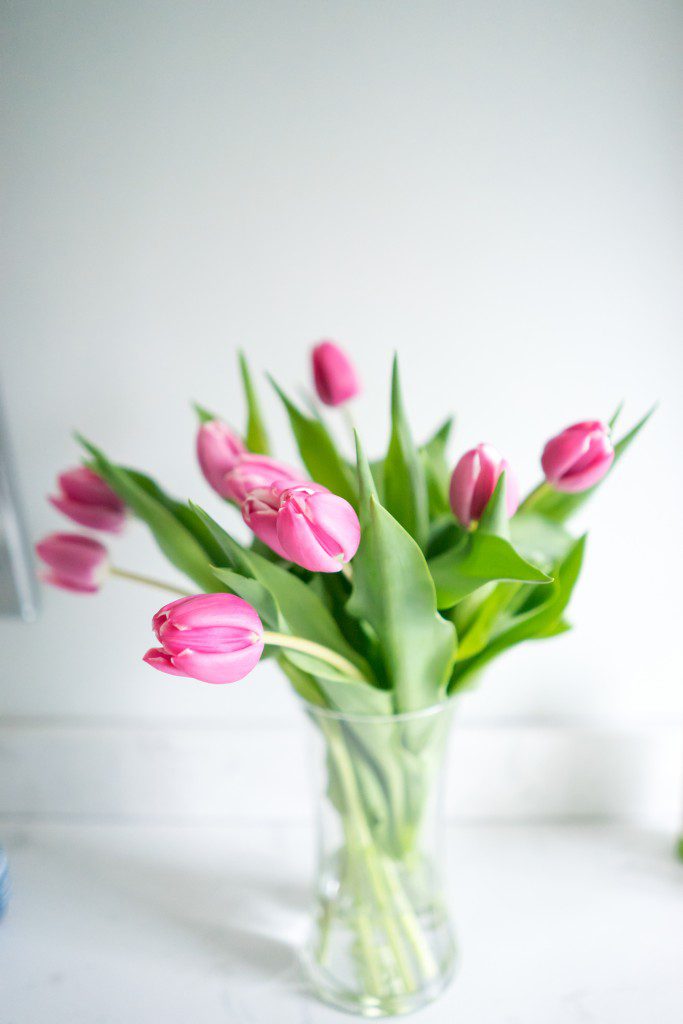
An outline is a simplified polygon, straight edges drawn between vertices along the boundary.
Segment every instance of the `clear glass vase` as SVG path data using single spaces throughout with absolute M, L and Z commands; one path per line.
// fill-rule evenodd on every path
M 443 824 L 442 801 L 443 765 L 452 714 L 450 702 L 416 712 L 391 716 L 345 715 L 305 704 L 315 737 L 319 856 L 315 914 L 310 936 L 304 951 L 304 964 L 311 988 L 323 1001 L 368 1018 L 408 1013 L 435 999 L 451 978 L 455 962 L 455 946 L 443 884 Z

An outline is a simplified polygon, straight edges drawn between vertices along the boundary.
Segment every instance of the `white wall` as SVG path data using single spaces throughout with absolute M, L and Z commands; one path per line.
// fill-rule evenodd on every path
M 64 525 L 43 500 L 57 471 L 78 457 L 69 434 L 76 426 L 117 458 L 150 469 L 168 488 L 217 509 L 193 462 L 193 397 L 240 423 L 242 410 L 233 352 L 238 345 L 292 389 L 308 380 L 308 346 L 322 335 L 341 339 L 356 359 L 367 389 L 356 414 L 370 446 L 379 451 L 385 440 L 389 362 L 393 348 L 400 352 L 414 428 L 423 435 L 451 409 L 460 417 L 453 455 L 484 438 L 504 450 L 527 488 L 537 480 L 539 450 L 547 436 L 575 419 L 608 415 L 626 397 L 626 423 L 659 398 L 661 410 L 583 519 L 592 528 L 587 567 L 572 612 L 574 634 L 512 653 L 492 669 L 483 687 L 463 698 L 463 717 L 485 723 L 504 718 L 669 721 L 683 711 L 680 647 L 681 371 L 681 122 L 683 7 L 673 1 L 605 3 L 137 3 L 22 3 L 4 7 L 4 284 L 2 373 L 31 528 L 36 536 Z M 162 677 L 141 664 L 159 598 L 114 581 L 97 600 L 48 591 L 36 625 L 1 624 L 3 714 L 52 721 L 59 717 L 243 721 L 293 719 L 294 704 L 283 682 L 265 665 L 247 682 L 223 689 Z M 137 525 L 114 548 L 121 566 L 170 574 Z

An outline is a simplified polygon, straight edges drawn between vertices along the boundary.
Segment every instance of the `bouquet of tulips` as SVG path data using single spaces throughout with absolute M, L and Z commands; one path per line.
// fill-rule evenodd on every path
M 421 927 L 414 880 L 402 884 L 400 874 L 417 854 L 426 804 L 438 762 L 442 728 L 434 718 L 410 719 L 411 714 L 443 704 L 503 651 L 526 640 L 551 638 L 569 630 L 565 612 L 581 568 L 585 538 L 573 538 L 566 524 L 624 453 L 648 417 L 613 444 L 615 420 L 579 422 L 548 440 L 540 456 L 544 479 L 521 500 L 514 470 L 490 444 L 479 444 L 451 465 L 447 451 L 452 422 L 449 418 L 423 444 L 414 440 L 404 406 L 397 361 L 392 369 L 390 442 L 383 457 L 370 462 L 356 433 L 354 461 L 339 446 L 319 403 L 343 412 L 360 391 L 356 370 L 337 345 L 324 341 L 312 351 L 315 397 L 303 409 L 272 381 L 287 413 L 302 462 L 294 467 L 275 459 L 247 361 L 239 358 L 247 405 L 246 429 L 240 436 L 216 415 L 198 406 L 197 457 L 208 484 L 249 529 L 250 540 L 245 544 L 196 504 L 175 499 L 144 473 L 112 462 L 99 448 L 80 438 L 87 455 L 85 466 L 61 474 L 53 505 L 83 527 L 119 533 L 129 512 L 145 522 L 163 553 L 197 588 L 164 605 L 152 619 L 157 642 L 143 658 L 160 672 L 218 684 L 243 679 L 264 656 L 273 655 L 307 706 L 333 713 L 316 721 L 329 747 L 329 798 L 343 821 L 343 875 L 352 907 L 366 905 L 374 892 L 379 910 L 364 938 L 360 919 L 353 925 L 351 946 L 369 999 L 417 992 L 438 971 Z M 109 558 L 103 544 L 89 536 L 55 533 L 36 546 L 51 584 L 82 592 L 96 592 Z M 365 719 L 395 720 L 397 726 L 369 739 Z M 110 569 L 130 578 L 153 582 L 137 574 Z M 399 910 L 385 917 L 392 899 Z

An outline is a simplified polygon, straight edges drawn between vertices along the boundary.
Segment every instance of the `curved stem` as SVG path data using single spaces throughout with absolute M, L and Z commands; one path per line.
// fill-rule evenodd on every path
M 177 587 L 157 579 L 112 566 L 111 565 L 109 570 L 111 574 L 117 577 L 149 586 L 182 596 L 192 596 L 192 592 Z
M 348 660 L 325 646 L 302 638 L 264 630 L 262 637 L 265 644 L 301 652 L 333 666 L 346 676 L 360 681 L 367 682 L 367 680 L 356 666 Z
M 526 496 L 520 505 L 517 511 L 520 512 L 524 511 L 527 512 L 533 510 L 534 506 L 549 492 L 553 490 L 551 486 L 547 481 L 543 481 Z

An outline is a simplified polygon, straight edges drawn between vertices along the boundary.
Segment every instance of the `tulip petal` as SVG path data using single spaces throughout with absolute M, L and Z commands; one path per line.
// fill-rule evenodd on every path
M 261 640 L 248 644 L 234 652 L 224 654 L 208 653 L 200 653 L 188 649 L 173 656 L 173 665 L 185 674 L 200 681 L 217 684 L 234 682 L 243 678 L 252 671 L 260 659 L 264 645 Z
M 171 657 L 162 648 L 150 648 L 143 657 L 143 661 L 152 667 L 167 674 L 186 677 L 187 673 L 175 666 Z
M 86 528 L 118 534 L 124 529 L 126 520 L 125 511 L 113 509 L 104 505 L 100 506 L 79 501 L 65 496 L 55 495 L 47 498 L 54 507 L 73 521 Z

